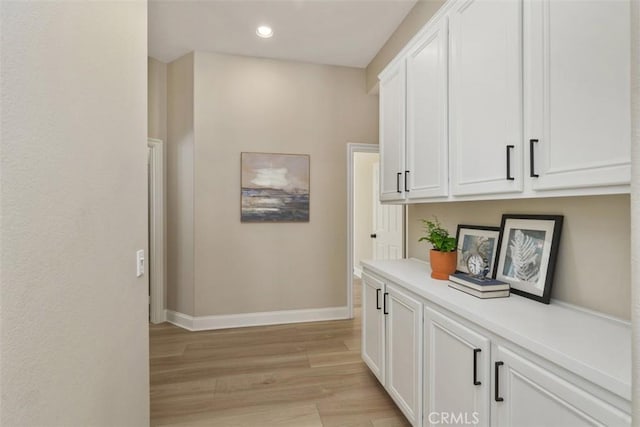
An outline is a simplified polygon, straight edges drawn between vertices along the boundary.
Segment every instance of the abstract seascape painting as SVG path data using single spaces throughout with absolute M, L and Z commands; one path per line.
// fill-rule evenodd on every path
M 309 155 L 288 154 L 250 153 L 244 152 L 241 155 L 241 222 L 309 222 L 310 169 Z

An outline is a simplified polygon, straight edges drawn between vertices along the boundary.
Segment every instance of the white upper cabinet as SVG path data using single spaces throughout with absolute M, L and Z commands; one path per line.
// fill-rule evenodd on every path
M 450 15 L 450 120 L 451 190 L 453 195 L 472 195 L 494 193 L 520 192 L 523 188 L 522 169 L 522 105 L 522 1 L 463 0 L 454 3 Z
M 618 185 L 630 183 L 630 1 L 558 1 L 540 0 L 527 2 L 525 10 L 525 65 L 527 78 L 525 82 L 527 129 L 526 176 L 531 176 L 531 187 L 535 190 L 547 190 Z
M 448 196 L 448 139 L 447 118 L 448 96 L 447 86 L 448 36 L 448 19 L 444 17 L 429 29 L 410 51 L 407 57 L 407 92 L 406 121 L 407 129 L 406 142 L 407 198 L 412 199 Z
M 380 75 L 380 107 L 381 201 L 418 202 L 609 194 L 629 192 L 631 132 L 630 117 L 630 0 L 449 0 Z
M 386 74 L 380 81 L 379 99 L 380 113 L 380 168 L 381 172 L 380 187 L 380 195 L 381 201 L 396 201 L 405 199 L 405 189 L 404 185 L 405 173 L 404 165 L 405 161 L 405 96 L 406 92 L 405 81 L 405 64 L 402 60 L 392 70 L 387 70 Z

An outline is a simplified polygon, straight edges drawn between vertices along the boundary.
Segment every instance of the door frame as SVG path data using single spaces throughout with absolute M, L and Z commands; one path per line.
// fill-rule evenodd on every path
M 355 153 L 379 153 L 379 147 L 377 144 L 347 143 L 347 234 L 347 299 L 348 319 L 354 318 L 353 301 L 353 283 L 354 265 L 353 261 L 354 249 L 354 222 L 353 218 L 354 210 L 354 165 Z
M 161 323 L 166 321 L 165 252 L 164 244 L 165 228 L 165 213 L 164 154 L 164 145 L 162 140 L 148 138 L 149 154 L 149 187 L 148 191 L 149 227 L 149 256 L 150 310 L 149 309 L 151 323 Z

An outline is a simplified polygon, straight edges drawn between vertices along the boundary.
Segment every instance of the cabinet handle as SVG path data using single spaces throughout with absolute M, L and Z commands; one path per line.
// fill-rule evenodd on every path
M 379 288 L 377 288 L 376 291 L 376 309 L 380 310 L 381 309 L 380 305 L 379 296 L 380 298 L 380 293 L 381 289 Z
M 388 294 L 386 291 L 383 295 L 383 314 L 387 315 L 389 314 L 387 310 L 387 300 Z
M 515 178 L 511 176 L 511 150 L 516 147 L 513 145 L 507 145 L 506 148 L 506 171 L 507 169 L 506 175 L 506 179 L 509 180 L 515 180 Z
M 540 141 L 537 139 L 530 139 L 530 177 L 537 178 L 539 177 L 539 175 L 535 173 L 535 169 L 534 150 L 534 145 Z
M 505 364 L 501 361 L 496 361 L 495 364 L 495 401 L 497 402 L 501 402 L 505 400 L 501 397 L 500 398 L 499 387 L 499 367 Z
M 408 174 L 411 172 L 407 170 L 404 174 L 404 190 L 405 192 L 409 192 L 410 191 L 408 187 Z
M 400 188 L 400 178 L 402 174 L 403 173 L 399 172 L 397 174 L 397 191 L 398 193 L 402 193 L 402 192 Z
M 370 233 L 370 238 L 377 238 L 377 234 L 375 233 L 371 234 Z
M 477 381 L 477 354 L 481 352 L 481 348 L 477 348 L 473 350 L 473 383 L 475 386 L 483 384 L 479 381 Z

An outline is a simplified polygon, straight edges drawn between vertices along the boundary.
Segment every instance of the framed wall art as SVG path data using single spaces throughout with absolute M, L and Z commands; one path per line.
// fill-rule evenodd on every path
M 467 263 L 468 259 L 473 255 L 480 255 L 485 261 L 490 273 L 493 273 L 495 266 L 495 262 L 500 233 L 500 227 L 495 227 L 468 225 L 458 225 L 456 236 L 456 240 L 458 247 L 458 254 L 456 271 L 469 274 Z
M 241 157 L 241 222 L 309 222 L 310 182 L 310 160 L 309 155 L 292 154 L 277 154 L 242 152 Z
M 547 304 L 549 303 L 563 222 L 563 216 L 555 215 L 526 215 L 504 214 L 502 218 L 500 241 L 498 252 L 498 260 L 495 278 L 510 284 L 513 293 Z

